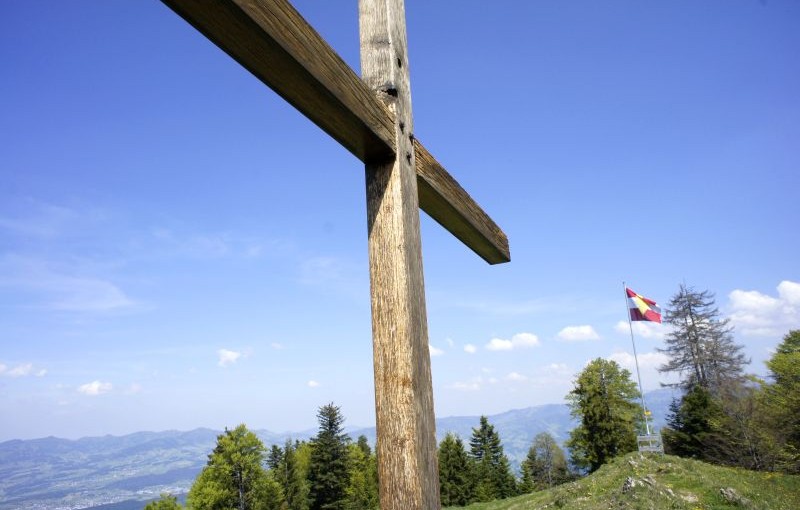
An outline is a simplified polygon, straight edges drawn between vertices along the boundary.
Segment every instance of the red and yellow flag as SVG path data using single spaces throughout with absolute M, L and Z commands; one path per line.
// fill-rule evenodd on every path
M 662 323 L 661 309 L 655 301 L 638 294 L 626 286 L 631 321 L 648 321 Z

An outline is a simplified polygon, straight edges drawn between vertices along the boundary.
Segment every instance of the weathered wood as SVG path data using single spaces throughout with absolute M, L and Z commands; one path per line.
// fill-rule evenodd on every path
M 161 0 L 259 79 L 266 84 L 361 160 L 389 160 L 394 155 L 394 123 L 391 115 L 353 71 L 295 9 L 287 0 L 213 0 L 209 1 L 187 0 Z
M 395 114 L 395 144 L 398 156 L 391 163 L 366 163 L 370 275 L 371 287 L 376 415 L 380 505 L 383 510 L 428 510 L 440 508 L 439 485 L 434 413 L 423 277 L 415 157 L 412 133 L 413 129 L 403 0 L 359 0 L 362 75 L 364 80 Z
M 434 158 L 416 138 L 414 143 L 418 189 L 420 208 L 490 264 L 504 263 L 510 261 L 510 252 L 506 235 L 472 198 Z
M 394 116 L 352 70 L 286 0 L 220 0 L 208 1 L 186 0 L 161 0 L 243 66 L 365 163 L 391 160 L 395 154 Z M 415 142 L 416 164 L 419 186 L 419 205 L 428 214 L 489 263 L 507 262 L 510 258 L 507 238 L 471 198 L 419 143 Z M 412 134 L 408 126 L 405 133 Z

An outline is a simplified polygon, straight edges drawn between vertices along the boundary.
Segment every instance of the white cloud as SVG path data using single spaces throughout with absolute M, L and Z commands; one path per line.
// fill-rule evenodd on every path
M 661 373 L 657 369 L 669 360 L 666 354 L 658 352 L 646 352 L 637 354 L 642 383 L 646 392 L 660 387 L 662 383 L 667 384 L 675 383 L 679 381 L 679 374 L 675 373 Z M 637 382 L 636 367 L 636 360 L 631 353 L 624 351 L 618 351 L 605 358 L 609 360 L 614 361 L 622 367 L 630 371 L 632 379 Z
M 562 341 L 573 342 L 596 340 L 600 338 L 599 334 L 594 329 L 591 325 L 580 325 L 578 326 L 568 326 L 562 329 L 558 334 L 558 336 Z
M 444 351 L 429 344 L 429 348 L 430 356 L 439 356 L 444 354 Z
M 218 365 L 222 367 L 227 367 L 237 362 L 240 357 L 243 356 L 241 352 L 234 351 L 226 349 L 220 349 L 217 351 L 218 359 Z
M 47 373 L 46 369 L 42 369 L 36 370 L 32 363 L 24 363 L 11 367 L 0 363 L 0 375 L 13 378 L 30 376 L 43 377 Z
M 445 339 L 447 343 L 450 348 L 453 348 L 455 344 L 454 343 L 454 342 L 451 337 L 450 339 L 449 337 Z
M 96 379 L 95 381 L 88 383 L 82 385 L 78 387 L 78 392 L 87 395 L 91 396 L 95 396 L 109 392 L 114 388 L 110 382 L 102 382 Z
M 630 331 L 632 326 L 635 338 L 663 339 L 664 335 L 664 331 L 667 326 L 662 324 L 644 321 L 637 321 L 631 322 L 629 327 L 628 321 L 619 321 L 615 326 L 615 330 L 620 333 L 630 335 Z
M 284 349 L 284 346 L 280 343 L 276 342 L 274 342 L 270 344 L 271 348 L 276 350 L 280 350 Z
M 729 295 L 729 317 L 737 332 L 749 336 L 760 336 L 781 337 L 786 334 L 789 330 L 800 327 L 800 283 L 789 281 L 782 281 L 777 287 L 777 297 L 770 296 L 756 291 L 734 290 Z
M 473 381 L 463 382 L 456 382 L 448 386 L 452 389 L 463 391 L 479 391 L 481 387 L 480 381 L 474 380 Z
M 533 334 L 524 332 L 516 334 L 510 339 L 492 338 L 485 346 L 487 350 L 494 351 L 505 351 L 512 350 L 516 348 L 524 348 L 536 346 L 540 344 L 538 337 Z
M 494 338 L 485 346 L 487 350 L 494 351 L 498 351 L 513 350 L 513 344 L 511 340 L 507 340 L 498 338 Z
M 510 373 L 506 375 L 505 379 L 509 381 L 519 382 L 523 382 L 528 380 L 528 377 L 525 376 L 516 372 L 510 372 Z
M 639 367 L 640 369 L 649 368 L 657 368 L 666 363 L 669 359 L 666 354 L 658 352 L 650 352 L 637 355 Z M 624 351 L 618 351 L 607 357 L 608 360 L 614 361 L 622 367 L 627 369 L 634 373 L 636 368 L 636 360 L 632 354 Z
M 471 344 L 466 344 L 463 349 L 466 353 L 473 354 L 477 352 L 477 348 L 475 345 Z
M 307 382 L 307 386 L 311 388 L 315 388 L 320 386 L 320 383 L 314 380 L 310 380 Z

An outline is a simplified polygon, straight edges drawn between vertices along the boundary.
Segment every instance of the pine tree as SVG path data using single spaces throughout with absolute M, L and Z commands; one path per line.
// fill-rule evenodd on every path
M 196 479 L 188 495 L 187 507 L 198 510 L 224 508 L 243 510 L 276 510 L 280 508 L 282 497 L 279 485 L 268 476 L 262 465 L 265 459 L 265 448 L 262 442 L 242 424 L 232 430 L 227 430 L 217 437 L 217 444 L 212 452 L 206 465 Z
M 640 397 L 636 386 L 630 377 L 630 372 L 620 368 L 616 362 L 598 358 L 588 364 L 578 376 L 574 388 L 566 397 L 573 417 L 580 419 L 580 425 L 572 430 L 567 445 L 570 450 L 573 463 L 578 467 L 594 471 L 609 460 L 619 455 L 633 451 L 637 448 L 636 433 L 642 414 L 641 406 L 635 400 Z
M 743 347 L 734 343 L 729 319 L 720 319 L 718 310 L 715 305 L 713 294 L 707 291 L 699 292 L 682 284 L 678 292 L 671 300 L 667 308 L 665 322 L 673 327 L 665 338 L 666 348 L 658 350 L 668 355 L 669 360 L 659 368 L 659 372 L 678 372 L 682 375 L 681 387 L 687 390 L 698 384 L 709 391 L 714 395 L 725 380 L 742 378 L 743 368 L 749 361 L 741 351 Z
M 463 506 L 469 503 L 473 498 L 471 467 L 470 461 L 461 438 L 449 432 L 440 444 L 438 453 L 441 502 L 443 506 Z
M 346 493 L 346 489 L 349 484 L 348 445 L 350 439 L 343 431 L 344 418 L 339 407 L 331 403 L 320 408 L 317 414 L 319 425 L 319 431 L 317 435 L 311 442 L 311 455 L 308 474 L 308 479 L 310 487 L 310 508 L 314 510 L 343 508 Z
M 473 473 L 474 477 L 475 497 L 476 501 L 490 501 L 496 499 L 505 498 L 516 494 L 516 482 L 510 468 L 509 462 L 503 451 L 503 447 L 498 433 L 494 430 L 494 426 L 489 423 L 486 416 L 481 416 L 479 428 L 472 428 L 473 432 L 470 442 L 470 457 L 474 463 Z

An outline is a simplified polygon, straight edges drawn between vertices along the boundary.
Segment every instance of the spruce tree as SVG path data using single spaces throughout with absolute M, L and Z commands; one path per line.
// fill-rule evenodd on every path
M 674 455 L 702 460 L 709 460 L 710 452 L 716 442 L 715 434 L 713 423 L 721 417 L 721 409 L 708 390 L 699 385 L 692 388 L 679 400 L 674 400 L 670 406 L 670 414 L 667 420 L 669 426 L 662 431 L 663 440 L 666 453 Z
M 333 509 L 342 508 L 349 483 L 348 446 L 350 439 L 343 431 L 344 418 L 339 407 L 331 403 L 320 408 L 317 414 L 319 425 L 319 431 L 316 437 L 311 440 L 311 455 L 308 474 L 308 479 L 310 487 L 310 510 Z
M 731 326 L 728 319 L 721 319 L 715 304 L 713 294 L 707 291 L 699 292 L 682 284 L 677 294 L 673 296 L 667 308 L 665 322 L 673 328 L 665 337 L 666 348 L 658 350 L 668 356 L 669 360 L 659 368 L 659 372 L 679 372 L 683 380 L 678 385 L 687 390 L 698 384 L 716 396 L 717 391 L 726 380 L 742 379 L 744 365 L 750 362 L 741 351 L 743 347 L 734 343 Z
M 473 499 L 471 465 L 461 438 L 452 433 L 448 433 L 440 444 L 438 452 L 441 502 L 443 506 L 463 506 L 469 503 Z
M 496 499 L 505 498 L 516 494 L 516 481 L 511 471 L 508 460 L 504 453 L 502 444 L 499 435 L 488 421 L 487 416 L 481 416 L 479 427 L 474 429 L 470 441 L 470 457 L 474 464 L 473 472 L 474 476 L 475 497 L 476 501 L 490 501 Z
M 620 368 L 616 362 L 598 358 L 589 363 L 576 379 L 574 388 L 566 397 L 573 417 L 578 418 L 581 423 L 571 433 L 567 445 L 570 450 L 573 463 L 578 467 L 594 471 L 614 457 L 636 450 L 636 432 L 643 413 L 641 407 L 637 402 L 639 392 L 628 371 Z

